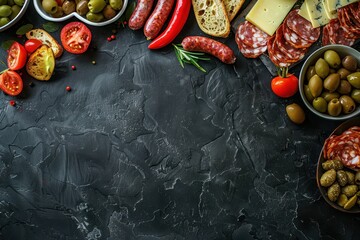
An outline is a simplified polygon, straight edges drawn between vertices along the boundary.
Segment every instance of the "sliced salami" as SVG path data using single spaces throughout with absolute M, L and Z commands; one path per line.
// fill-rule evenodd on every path
M 345 7 L 338 9 L 338 16 L 340 24 L 347 32 L 350 32 L 357 37 L 360 36 L 360 29 L 356 22 L 356 20 L 353 16 L 351 10 L 347 5 L 346 7 Z M 349 36 L 345 36 L 347 37 L 351 37 L 351 35 Z
M 360 2 L 356 3 L 350 5 L 350 10 L 352 13 L 352 14 L 359 24 L 360 22 Z
M 243 22 L 245 23 L 240 24 L 239 29 L 239 34 L 240 40 L 250 47 L 255 48 L 262 47 L 267 45 L 267 40 L 270 36 L 258 28 L 254 25 L 247 21 Z
M 349 38 L 348 33 L 340 24 L 339 19 L 332 19 L 329 23 L 329 40 L 331 44 L 340 44 L 344 45 L 351 46 L 353 45 L 356 39 L 356 37 L 350 37 Z
M 284 53 L 288 59 L 291 59 L 297 61 L 303 58 L 304 57 L 307 50 L 307 48 L 295 48 L 285 40 L 283 33 L 283 29 L 285 26 L 285 24 L 283 24 L 277 29 L 276 34 L 276 36 L 275 41 L 280 51 Z
M 261 47 L 255 48 L 251 47 L 247 45 L 240 39 L 239 32 L 237 32 L 235 39 L 240 52 L 242 53 L 244 57 L 249 58 L 256 58 L 258 57 L 265 52 L 266 52 L 267 48 L 267 45 Z
M 313 43 L 317 41 L 320 35 L 320 28 L 313 28 L 311 22 L 304 18 L 298 14 L 299 10 L 300 9 L 296 9 L 291 11 L 288 15 L 285 20 L 286 26 L 290 29 L 303 39 L 308 42 L 309 42 Z
M 276 44 L 275 43 L 275 35 L 273 35 L 268 41 L 268 45 L 267 43 L 268 49 L 268 54 L 270 59 L 276 66 L 281 67 L 287 67 L 291 65 L 291 63 L 289 62 L 285 62 L 286 58 L 284 55 L 279 55 L 278 51 L 280 50 L 276 49 L 275 48 Z
M 329 25 L 327 25 L 323 27 L 322 36 L 322 46 L 330 45 L 331 43 L 330 44 L 329 33 Z
M 285 40 L 291 45 L 296 48 L 306 48 L 311 46 L 312 44 L 312 42 L 307 41 L 303 39 L 296 33 L 289 28 L 286 23 L 286 25 L 284 27 L 283 32 Z

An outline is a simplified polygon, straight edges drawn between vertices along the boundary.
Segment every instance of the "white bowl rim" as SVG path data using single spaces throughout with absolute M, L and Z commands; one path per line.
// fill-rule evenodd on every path
M 74 12 L 63 17 L 57 18 L 52 17 L 45 13 L 41 6 L 39 4 L 41 0 L 34 0 L 34 6 L 39 15 L 46 20 L 54 22 L 60 22 L 68 20 L 73 17 L 75 17 L 79 20 L 89 25 L 98 27 L 108 25 L 118 20 L 123 14 L 124 13 L 128 3 L 128 0 L 124 0 L 122 9 L 118 12 L 116 16 L 106 21 L 100 22 L 92 22 L 83 17 L 76 12 Z
M 356 116 L 360 113 L 360 106 L 358 106 L 356 110 L 350 114 L 342 115 L 336 117 L 316 111 L 306 98 L 303 88 L 303 83 L 306 75 L 305 66 L 312 57 L 320 52 L 324 52 L 327 50 L 337 48 L 341 48 L 354 53 L 359 56 L 355 56 L 357 59 L 359 63 L 360 61 L 360 52 L 356 50 L 357 49 L 345 45 L 337 44 L 330 44 L 332 45 L 328 45 L 321 47 L 313 52 L 305 61 L 302 66 L 300 73 L 299 80 L 299 87 L 300 95 L 304 103 L 308 108 L 311 111 L 316 115 L 329 120 L 346 120 Z
M 17 16 L 8 23 L 5 25 L 1 27 L 0 28 L 0 32 L 4 31 L 11 27 L 12 26 L 19 20 L 20 20 L 25 13 L 29 5 L 31 0 L 27 0 L 23 3 L 25 4 L 22 6 L 20 11 Z

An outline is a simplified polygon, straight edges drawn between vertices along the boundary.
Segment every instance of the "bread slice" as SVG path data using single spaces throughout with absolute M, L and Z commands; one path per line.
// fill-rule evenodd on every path
M 54 54 L 51 48 L 44 44 L 34 52 L 31 54 L 27 62 L 26 67 L 28 74 L 38 80 L 45 81 L 49 80 L 51 77 L 54 71 L 55 65 L 55 59 Z
M 192 0 L 192 3 L 197 22 L 201 30 L 207 34 L 216 37 L 224 37 L 224 38 L 228 36 L 230 32 L 230 22 L 228 18 L 226 10 L 222 0 Z
M 245 1 L 246 0 L 223 0 L 224 5 L 230 22 L 232 21 L 238 12 L 241 8 Z
M 26 37 L 29 39 L 37 39 L 41 41 L 42 43 L 47 45 L 51 48 L 54 53 L 55 58 L 57 58 L 61 56 L 63 52 L 63 47 L 48 33 L 45 30 L 41 29 L 33 29 L 26 33 Z

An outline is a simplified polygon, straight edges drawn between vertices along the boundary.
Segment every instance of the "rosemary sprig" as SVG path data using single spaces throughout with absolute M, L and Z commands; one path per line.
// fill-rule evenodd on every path
M 199 60 L 203 60 L 207 61 L 211 59 L 209 58 L 199 57 L 204 55 L 204 53 L 194 52 L 192 52 L 184 50 L 181 44 L 173 44 L 176 56 L 182 68 L 184 68 L 184 63 L 191 64 L 193 65 L 201 71 L 203 72 L 207 72 L 206 71 L 203 67 L 200 66 L 198 62 Z

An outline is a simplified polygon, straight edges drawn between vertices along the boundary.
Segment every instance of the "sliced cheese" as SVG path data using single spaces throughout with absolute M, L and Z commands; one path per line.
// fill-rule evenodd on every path
M 337 13 L 336 9 L 334 12 L 334 10 L 330 10 L 327 4 L 329 2 L 326 0 L 321 0 L 324 7 L 325 11 L 326 14 L 329 19 L 336 19 L 337 17 Z
M 327 9 L 331 12 L 333 12 L 337 10 L 339 8 L 343 7 L 352 3 L 359 2 L 360 0 L 325 0 L 325 5 Z
M 306 7 L 302 6 L 304 12 L 300 13 L 299 11 L 299 14 L 303 17 L 307 19 L 311 22 L 313 27 L 316 28 L 325 25 L 329 23 L 330 19 L 327 15 L 325 9 L 325 7 L 322 0 L 305 0 L 303 4 Z M 307 10 L 307 14 L 308 15 L 304 14 L 305 10 L 304 11 L 305 7 Z
M 300 8 L 299 12 L 298 12 L 300 16 L 301 16 L 309 21 L 311 21 L 309 16 L 306 3 L 303 3 L 301 7 Z
M 265 0 L 258 0 L 251 10 L 246 16 L 246 20 L 250 22 L 256 26 L 263 31 L 270 35 L 273 35 L 284 19 L 289 12 L 297 1 L 298 0 L 271 0 L 273 1 Z

